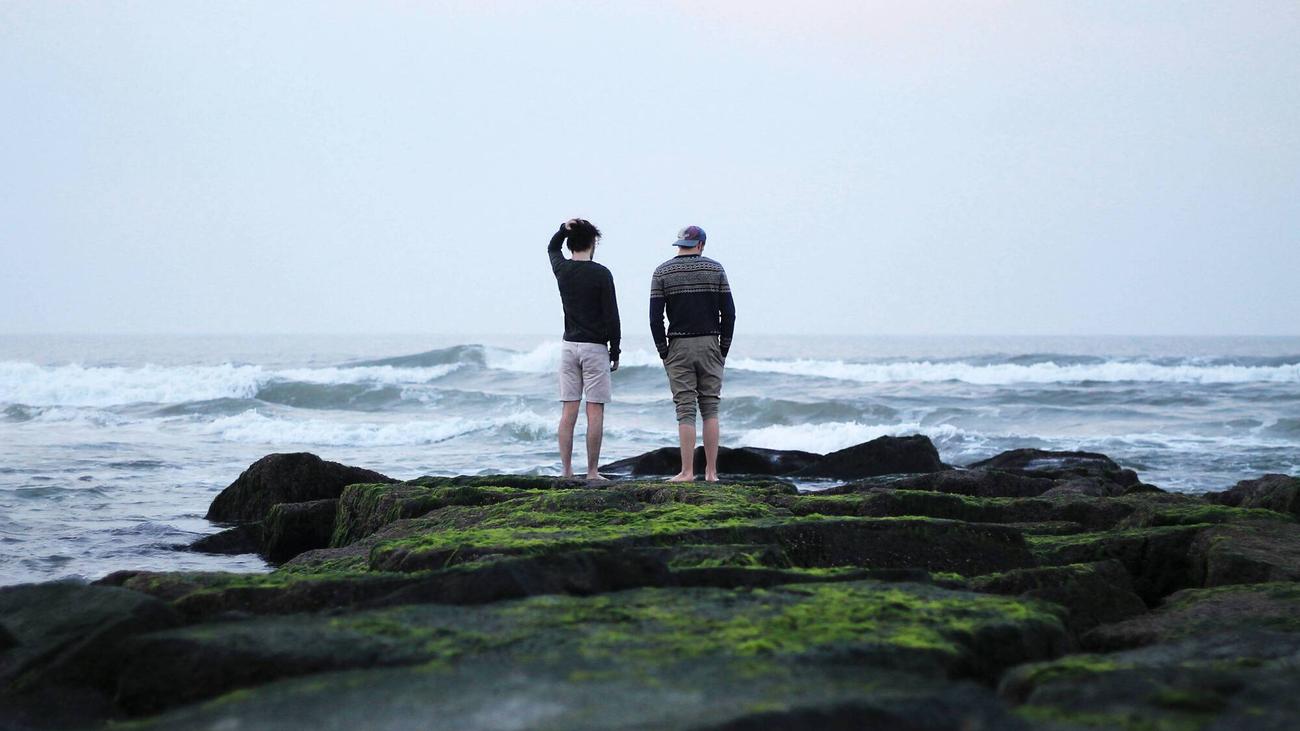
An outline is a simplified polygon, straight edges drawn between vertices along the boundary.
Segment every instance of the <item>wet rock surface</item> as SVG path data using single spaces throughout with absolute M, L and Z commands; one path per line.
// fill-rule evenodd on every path
M 59 583 L 0 588 L 0 729 L 93 728 L 130 721 L 145 729 L 282 728 L 610 729 L 615 728 L 774 729 L 889 727 L 903 729 L 1292 728 L 1298 719 L 1293 688 L 1300 665 L 1300 539 L 1288 479 L 1271 476 L 1204 497 L 1164 493 L 1102 455 L 1016 450 L 966 470 L 944 466 L 924 437 L 881 440 L 828 456 L 729 449 L 734 474 L 719 484 L 627 480 L 598 483 L 522 475 L 427 477 L 404 482 L 305 455 L 273 455 L 256 463 L 214 502 L 213 513 L 239 525 L 204 541 L 207 550 L 256 550 L 282 565 L 266 574 L 124 571 L 90 584 Z M 780 474 L 802 478 L 821 469 L 849 481 L 820 492 L 801 492 Z M 671 468 L 666 454 L 626 462 L 627 472 Z

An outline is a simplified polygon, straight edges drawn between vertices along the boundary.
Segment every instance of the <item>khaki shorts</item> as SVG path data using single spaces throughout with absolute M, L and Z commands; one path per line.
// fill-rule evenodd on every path
M 609 350 L 605 344 L 570 342 L 563 342 L 559 374 L 560 394 L 560 401 L 579 401 L 585 398 L 588 403 L 608 403 L 612 396 Z
M 717 418 L 723 378 L 724 366 L 718 335 L 680 338 L 670 339 L 668 354 L 664 361 L 679 423 L 694 423 L 697 403 L 701 417 L 705 419 Z

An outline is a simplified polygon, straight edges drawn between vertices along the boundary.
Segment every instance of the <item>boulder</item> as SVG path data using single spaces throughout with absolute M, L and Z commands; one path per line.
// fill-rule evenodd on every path
M 140 633 L 179 626 L 181 618 L 171 607 L 153 597 L 125 589 L 68 582 L 22 585 L 0 588 L 0 622 L 11 633 L 15 646 L 7 652 L 0 666 L 0 688 L 7 688 L 9 693 L 26 693 L 54 687 L 90 687 L 110 691 L 116 678 L 120 657 L 118 650 L 125 639 Z
M 728 474 L 739 474 L 781 476 L 793 474 L 816 462 L 822 456 L 813 453 L 790 450 L 778 450 L 749 447 L 732 448 L 719 447 L 718 472 Z M 631 476 L 649 476 L 672 475 L 679 473 L 681 469 L 680 451 L 676 448 L 665 447 L 633 457 L 613 462 L 601 467 L 600 471 L 615 474 L 627 474 Z M 704 475 L 705 461 L 703 447 L 696 447 L 694 462 L 697 476 Z
M 263 523 L 261 552 L 271 563 L 282 563 L 305 551 L 328 547 L 333 533 L 339 499 L 327 499 L 307 502 L 278 504 L 272 507 Z
M 239 525 L 203 537 L 188 546 L 188 550 L 204 553 L 226 555 L 235 555 L 261 552 L 262 523 L 258 522 Z
M 1105 490 L 1106 494 L 1125 494 L 1126 490 L 1142 484 L 1134 471 L 1125 469 L 1103 454 L 1079 451 L 1055 451 L 1027 448 L 1007 451 L 992 458 L 968 465 L 972 469 L 992 469 L 1060 480 L 1074 481 L 1078 478 L 1087 478 Z M 1080 483 L 1075 483 L 1075 490 L 1087 489 Z
M 893 474 L 922 473 L 934 473 L 947 469 L 940 459 L 937 450 L 929 438 L 922 435 L 904 437 L 884 436 L 871 441 L 831 453 L 796 473 L 800 477 L 823 477 L 847 480 Z
M 1022 569 L 971 579 L 970 587 L 976 591 L 1038 599 L 1062 605 L 1070 611 L 1065 624 L 1075 634 L 1081 634 L 1102 624 L 1116 622 L 1143 614 L 1147 611 L 1145 603 L 1133 591 L 1131 579 L 1122 564 L 1114 560 L 1054 567 Z
M 1288 522 L 1262 520 L 1218 525 L 1201 532 L 1189 548 L 1194 586 L 1210 587 L 1223 585 L 1278 581 L 1300 581 L 1300 525 Z
M 1269 474 L 1257 479 L 1242 481 L 1227 491 L 1206 493 L 1203 497 L 1212 502 L 1233 507 L 1267 509 L 1300 517 L 1300 478 L 1278 474 Z
M 0 625 L 0 652 L 2 652 L 17 645 L 17 641 L 9 631 L 2 625 Z
M 338 498 L 346 485 L 361 483 L 392 483 L 397 481 L 373 471 L 326 461 L 311 453 L 281 453 L 268 455 L 256 461 L 214 499 L 205 518 L 214 522 L 245 523 L 263 520 L 273 505 Z

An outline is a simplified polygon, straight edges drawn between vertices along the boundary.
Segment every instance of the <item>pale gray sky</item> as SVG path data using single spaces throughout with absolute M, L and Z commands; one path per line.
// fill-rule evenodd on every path
M 0 2 L 0 332 L 560 332 L 559 302 L 542 249 L 559 220 L 585 215 L 606 232 L 598 257 L 615 273 L 628 339 L 648 339 L 645 316 L 649 275 L 682 225 L 698 223 L 710 233 L 709 253 L 727 266 L 736 291 L 740 332 L 1287 334 L 1300 334 L 1300 2 L 899 2 L 738 0 L 661 2 L 130 2 Z

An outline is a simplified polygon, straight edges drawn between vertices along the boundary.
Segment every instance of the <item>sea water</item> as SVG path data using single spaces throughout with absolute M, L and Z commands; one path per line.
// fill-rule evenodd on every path
M 269 452 L 304 451 L 405 479 L 425 474 L 559 473 L 555 438 L 558 337 L 308 336 L 244 337 L 0 336 L 0 585 L 70 577 L 94 579 L 118 569 L 189 570 L 266 570 L 256 557 L 209 556 L 174 549 L 218 528 L 202 519 L 212 498 L 250 463 Z M 1139 472 L 1145 481 L 1176 491 L 1215 491 L 1267 472 L 1300 474 L 1300 338 L 1101 338 L 746 336 L 741 333 L 728 361 L 721 414 L 724 444 L 829 452 L 884 435 L 926 434 L 949 464 L 964 465 L 1016 447 L 1099 450 Z M 607 413 L 603 463 L 675 443 L 675 421 L 664 372 L 649 342 L 627 342 Z M 580 420 L 576 462 L 583 462 Z

